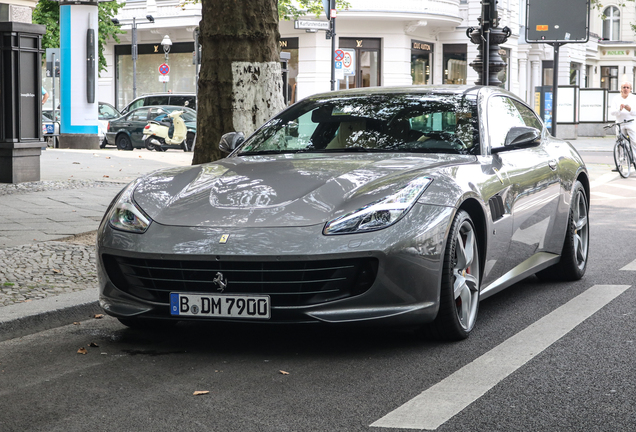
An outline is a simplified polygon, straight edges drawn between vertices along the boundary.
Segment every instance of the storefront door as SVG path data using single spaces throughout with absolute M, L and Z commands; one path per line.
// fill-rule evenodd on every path
M 381 71 L 380 66 L 381 62 L 380 55 L 380 39 L 339 38 L 339 47 L 349 49 L 355 50 L 356 74 L 339 81 L 339 89 L 381 86 Z

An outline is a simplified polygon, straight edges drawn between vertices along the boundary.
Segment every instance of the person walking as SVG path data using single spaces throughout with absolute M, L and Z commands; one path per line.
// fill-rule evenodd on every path
M 628 82 L 624 82 L 621 86 L 621 92 L 613 100 L 610 109 L 610 115 L 615 116 L 617 124 L 625 120 L 636 119 L 636 96 L 632 92 L 632 85 Z M 636 121 L 631 122 L 621 126 L 624 133 L 629 136 L 631 142 L 636 144 Z
M 42 85 L 42 104 L 43 106 L 48 99 L 49 97 L 49 95 L 45 88 Z

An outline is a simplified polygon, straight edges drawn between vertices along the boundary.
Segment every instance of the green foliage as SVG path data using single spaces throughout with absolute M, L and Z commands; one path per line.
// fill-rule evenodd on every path
M 292 20 L 304 15 L 314 15 L 317 17 L 324 12 L 323 4 L 322 0 L 278 0 L 278 4 L 279 20 Z M 336 6 L 337 10 L 345 10 L 352 6 L 345 0 L 336 0 Z M 296 7 L 298 4 L 300 8 Z
M 116 1 L 102 2 L 98 4 L 98 54 L 99 58 L 98 69 L 99 72 L 106 70 L 107 64 L 103 52 L 107 39 L 111 38 L 119 43 L 118 34 L 126 33 L 111 22 L 111 18 L 115 17 L 118 11 L 124 4 Z M 46 26 L 46 32 L 44 35 L 42 44 L 43 48 L 60 48 L 60 23 L 59 3 L 52 0 L 40 0 L 33 12 L 33 23 Z

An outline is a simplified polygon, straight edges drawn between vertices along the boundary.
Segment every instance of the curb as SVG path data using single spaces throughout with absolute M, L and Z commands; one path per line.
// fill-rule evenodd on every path
M 94 290 L 83 290 L 76 292 L 59 295 L 39 300 L 11 305 L 0 308 L 0 342 L 46 330 L 70 324 L 76 321 L 86 320 L 99 313 L 104 313 L 97 300 L 99 294 Z

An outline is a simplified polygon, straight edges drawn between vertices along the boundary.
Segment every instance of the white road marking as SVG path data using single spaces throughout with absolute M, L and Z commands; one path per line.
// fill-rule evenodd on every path
M 595 285 L 581 294 L 531 325 L 406 403 L 370 425 L 374 427 L 435 430 L 482 396 L 505 378 L 514 372 L 599 310 L 630 287 L 629 285 Z
M 615 200 L 628 198 L 628 197 L 610 194 L 596 191 L 592 192 L 592 198 L 605 199 L 615 199 Z
M 636 260 L 635 260 L 630 263 L 619 270 L 633 271 L 636 271 Z
M 633 191 L 636 191 L 636 186 L 630 186 L 626 184 L 619 182 L 613 182 L 615 183 L 610 183 L 608 186 L 625 189 Z
M 590 187 L 593 188 L 604 184 L 612 181 L 617 178 L 618 178 L 619 174 L 617 173 L 610 172 L 602 175 L 598 178 L 595 180 L 591 182 Z

